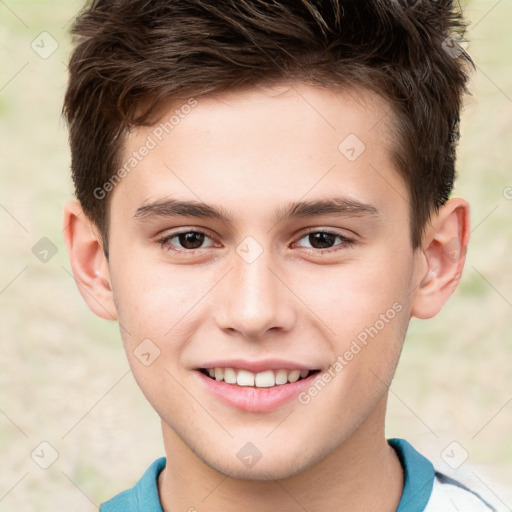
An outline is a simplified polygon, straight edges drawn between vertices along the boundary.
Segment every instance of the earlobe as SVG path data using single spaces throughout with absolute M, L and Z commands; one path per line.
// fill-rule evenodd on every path
M 463 198 L 453 198 L 446 203 L 432 219 L 425 233 L 422 252 L 423 258 L 426 262 L 427 270 L 421 278 L 414 292 L 411 312 L 411 316 L 423 319 L 431 318 L 437 314 L 454 291 L 459 283 L 464 265 L 470 233 L 470 211 L 469 204 Z
M 63 231 L 65 243 L 67 248 L 75 281 L 82 296 L 92 311 L 100 317 L 109 320 L 117 320 L 117 316 L 110 279 L 108 262 L 104 254 L 101 239 L 94 225 L 83 212 L 79 201 L 69 201 L 64 208 Z

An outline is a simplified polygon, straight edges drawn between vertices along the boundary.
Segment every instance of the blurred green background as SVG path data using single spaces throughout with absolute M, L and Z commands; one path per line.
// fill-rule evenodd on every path
M 97 319 L 87 308 L 75 287 L 62 238 L 62 206 L 72 196 L 66 128 L 60 116 L 70 45 L 69 29 L 82 1 L 2 0 L 0 4 L 1 69 L 0 74 L 1 165 L 0 212 L 2 243 L 0 277 L 1 344 L 0 357 L 0 511 L 93 511 L 105 500 L 132 485 L 154 459 L 164 454 L 158 417 L 142 396 L 129 370 L 116 324 Z M 512 3 L 508 1 L 476 0 L 463 4 L 470 22 L 468 51 L 477 65 L 463 112 L 456 193 L 467 198 L 472 206 L 472 236 L 465 270 L 460 287 L 439 316 L 427 322 L 413 320 L 390 395 L 387 437 L 405 437 L 440 469 L 455 477 L 470 474 L 480 483 L 478 490 L 504 510 L 512 510 L 512 291 L 511 280 L 512 200 L 511 146 L 512 136 L 512 38 L 511 33 Z M 454 441 L 468 453 L 468 459 L 457 470 L 448 467 L 441 454 Z M 47 262 L 42 261 L 38 247 L 48 251 Z M 56 458 L 46 470 L 40 467 Z

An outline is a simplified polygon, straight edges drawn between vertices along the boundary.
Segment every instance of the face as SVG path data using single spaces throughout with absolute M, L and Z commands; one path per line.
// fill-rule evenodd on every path
M 138 384 L 161 418 L 167 442 L 180 443 L 210 467 L 234 477 L 252 479 L 284 478 L 301 472 L 333 453 L 362 429 L 382 431 L 386 390 L 395 370 L 411 311 L 411 292 L 419 281 L 417 255 L 410 243 L 408 189 L 390 162 L 389 106 L 371 92 L 339 92 L 301 84 L 253 90 L 188 101 L 189 108 L 175 104 L 155 126 L 138 128 L 127 137 L 123 162 L 135 157 L 137 162 L 112 191 L 109 244 L 111 285 L 126 353 Z M 171 127 L 161 128 L 175 114 Z

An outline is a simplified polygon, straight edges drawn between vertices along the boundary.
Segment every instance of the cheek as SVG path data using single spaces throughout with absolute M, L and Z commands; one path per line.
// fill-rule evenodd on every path
M 136 343 L 144 338 L 148 338 L 167 342 L 178 339 L 185 334 L 185 330 L 194 316 L 193 312 L 196 307 L 201 307 L 200 302 L 207 294 L 211 286 L 203 279 L 199 279 L 183 267 L 170 272 L 170 266 L 156 264 L 146 265 L 133 262 L 117 269 L 112 275 L 112 283 L 119 320 L 124 341 L 130 344 Z
M 357 357 L 358 363 L 347 369 L 359 383 L 354 388 L 366 389 L 369 394 L 379 392 L 389 385 L 398 363 L 410 316 L 410 283 L 412 266 L 405 260 L 394 264 L 388 259 L 370 269 L 359 281 L 358 292 L 354 292 L 351 300 L 345 303 L 348 318 L 353 319 L 348 326 L 343 341 L 338 348 L 338 354 L 342 351 L 346 359 L 351 358 L 354 363 Z
M 301 277 L 300 293 L 307 299 L 307 303 L 313 312 L 324 321 L 332 335 L 343 340 L 354 337 L 361 331 L 376 324 L 380 327 L 383 320 L 387 325 L 403 322 L 404 313 L 397 315 L 397 310 L 408 311 L 410 301 L 412 264 L 404 260 L 398 263 L 391 256 L 381 252 L 379 257 L 371 258 L 344 266 L 323 268 L 306 274 Z

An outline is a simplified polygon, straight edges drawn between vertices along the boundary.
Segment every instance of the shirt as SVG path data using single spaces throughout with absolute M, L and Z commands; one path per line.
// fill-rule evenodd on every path
M 431 462 L 417 451 L 406 440 L 394 438 L 387 441 L 395 449 L 404 470 L 404 485 L 401 498 L 396 512 L 494 512 L 497 510 L 487 502 L 478 494 L 456 480 L 435 470 Z M 99 512 L 163 512 L 159 499 L 157 482 L 158 476 L 166 464 L 166 457 L 161 457 L 151 464 L 137 483 L 132 488 L 121 493 L 108 501 L 101 504 Z

